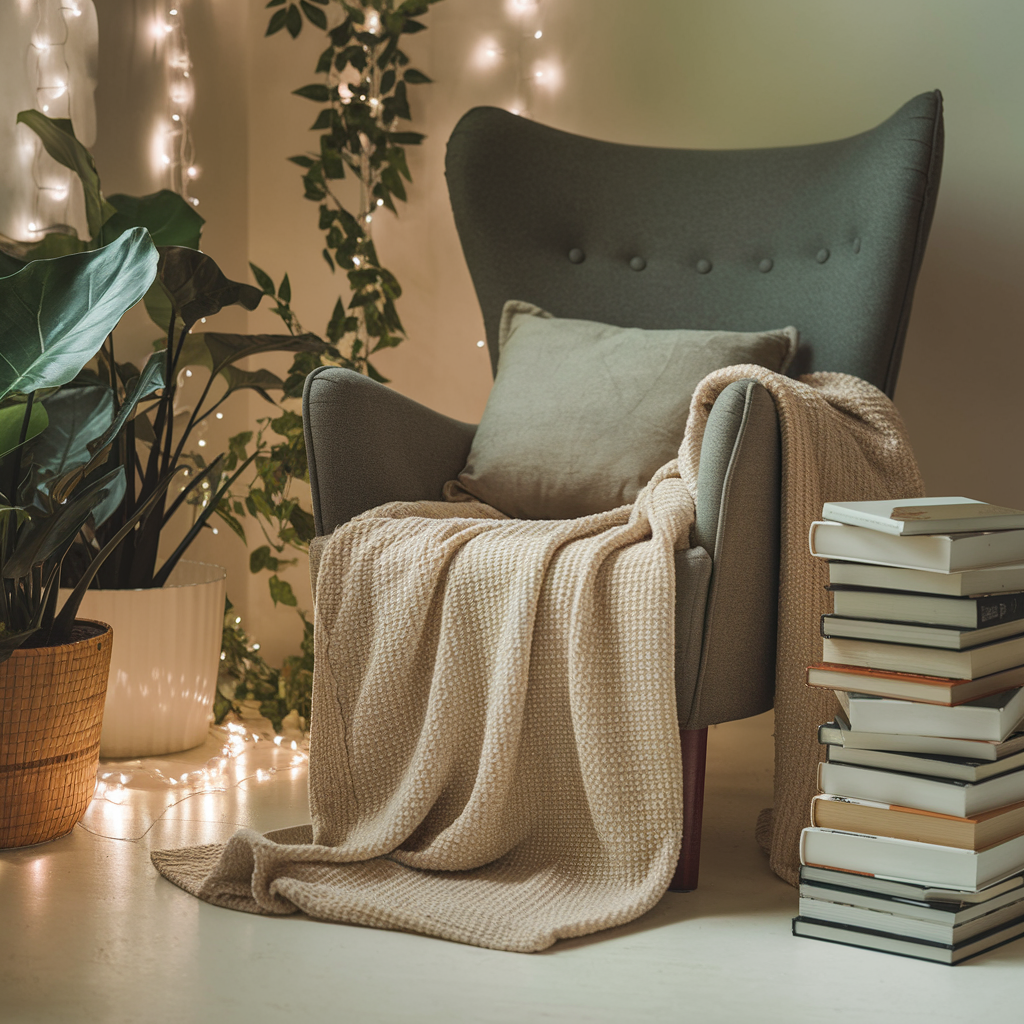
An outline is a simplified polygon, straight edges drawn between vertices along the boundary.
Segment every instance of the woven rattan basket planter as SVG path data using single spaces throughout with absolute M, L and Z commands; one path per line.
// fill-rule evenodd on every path
M 29 846 L 68 834 L 85 812 L 94 790 L 113 631 L 107 624 L 80 618 L 75 627 L 91 628 L 92 635 L 65 645 L 17 650 L 0 667 L 0 848 Z

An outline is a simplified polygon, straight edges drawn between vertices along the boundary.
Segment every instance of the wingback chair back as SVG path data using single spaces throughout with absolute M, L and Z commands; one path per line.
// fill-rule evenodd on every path
M 827 369 L 857 375 L 893 395 L 916 279 L 932 218 L 942 161 L 942 95 L 937 91 L 916 96 L 879 126 L 849 138 L 818 144 L 770 149 L 702 151 L 621 145 L 568 134 L 495 108 L 474 108 L 459 121 L 448 143 L 446 171 L 454 217 L 485 321 L 492 368 L 497 366 L 497 333 L 501 308 L 508 298 L 530 301 L 558 316 L 652 329 L 681 328 L 756 331 L 796 325 L 802 343 L 791 374 Z

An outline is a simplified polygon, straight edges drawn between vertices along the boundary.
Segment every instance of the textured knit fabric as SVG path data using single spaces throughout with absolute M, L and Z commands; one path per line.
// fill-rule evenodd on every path
M 701 437 L 714 397 L 733 380 L 755 377 L 771 391 L 781 414 L 784 483 L 777 734 L 776 817 L 772 854 L 773 868 L 792 881 L 818 757 L 815 729 L 833 710 L 801 681 L 806 664 L 820 656 L 817 617 L 825 603 L 821 567 L 807 554 L 806 530 L 824 500 L 917 495 L 921 484 L 897 413 L 883 393 L 855 378 L 823 373 L 797 382 L 749 364 L 713 373 L 697 388 L 680 457 L 660 469 L 632 506 L 577 520 L 512 521 L 482 503 L 394 503 L 371 511 L 335 531 L 324 549 L 317 585 L 315 676 L 310 757 L 311 827 L 261 835 L 244 829 L 225 845 L 153 853 L 155 866 L 170 880 L 210 903 L 269 915 L 303 911 L 316 918 L 418 932 L 498 949 L 528 951 L 635 919 L 656 903 L 668 886 L 678 856 L 682 824 L 681 764 L 674 691 L 674 548 L 688 546 Z

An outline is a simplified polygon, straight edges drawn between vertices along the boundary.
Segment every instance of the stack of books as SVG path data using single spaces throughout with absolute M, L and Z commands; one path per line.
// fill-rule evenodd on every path
M 959 497 L 827 504 L 810 534 L 811 554 L 828 560 L 835 612 L 822 617 L 823 662 L 808 669 L 808 684 L 835 690 L 842 712 L 819 729 L 819 741 L 827 746 L 827 760 L 819 765 L 818 794 L 811 803 L 811 826 L 802 832 L 799 916 L 792 921 L 794 934 L 953 965 L 1024 934 L 1024 513 Z

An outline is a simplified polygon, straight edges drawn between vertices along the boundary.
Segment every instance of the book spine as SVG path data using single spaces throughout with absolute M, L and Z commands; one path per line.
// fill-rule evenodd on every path
M 1024 594 L 1020 593 L 1013 594 L 991 595 L 976 598 L 977 616 L 977 628 L 1024 619 Z

